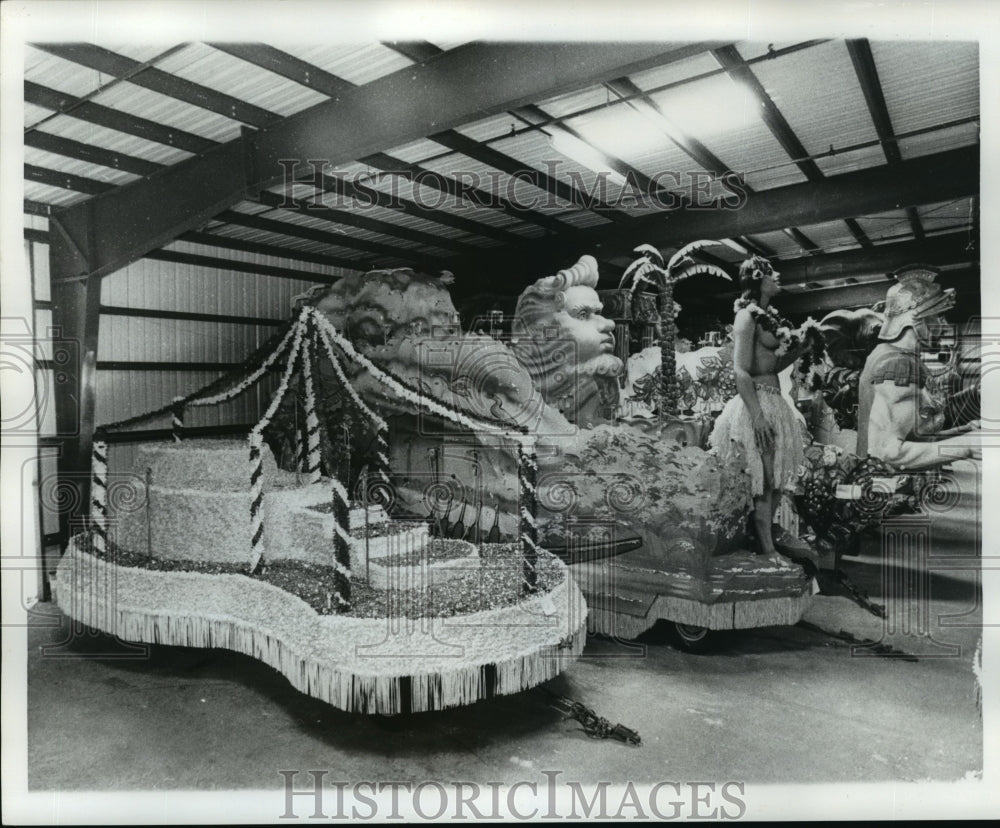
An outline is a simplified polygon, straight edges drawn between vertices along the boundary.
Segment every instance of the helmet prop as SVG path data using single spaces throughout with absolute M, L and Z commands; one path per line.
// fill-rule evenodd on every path
M 883 324 L 878 337 L 883 341 L 893 341 L 903 334 L 907 328 L 915 328 L 923 320 L 941 316 L 955 306 L 956 300 L 954 288 L 943 289 L 935 282 L 940 270 L 926 265 L 910 265 L 896 271 L 893 275 L 897 281 L 886 294 Z

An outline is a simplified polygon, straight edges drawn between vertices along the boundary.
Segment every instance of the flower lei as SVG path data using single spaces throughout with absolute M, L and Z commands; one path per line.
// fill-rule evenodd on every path
M 823 380 L 823 365 L 826 349 L 819 325 L 811 316 L 797 329 L 772 306 L 763 309 L 757 302 L 750 299 L 740 298 L 734 304 L 734 313 L 747 308 L 756 324 L 777 338 L 780 344 L 775 353 L 780 357 L 792 350 L 796 350 L 804 344 L 808 344 L 809 348 L 797 362 L 795 368 L 795 379 L 811 391 L 819 390 Z

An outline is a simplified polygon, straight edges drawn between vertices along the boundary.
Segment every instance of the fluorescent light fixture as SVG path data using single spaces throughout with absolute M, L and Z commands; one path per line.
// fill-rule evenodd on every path
M 753 90 L 723 74 L 652 95 L 652 99 L 659 105 L 668 119 L 682 128 L 685 134 L 700 139 L 735 132 L 749 127 L 759 120 L 761 107 Z
M 613 104 L 602 110 L 574 119 L 573 126 L 581 136 L 603 150 L 627 158 L 663 149 L 667 143 L 666 137 L 669 133 L 668 124 L 658 114 L 640 101 L 632 101 L 624 104 Z
M 607 173 L 607 180 L 620 186 L 625 186 L 626 178 L 608 166 L 602 154 L 589 144 L 562 130 L 553 130 L 550 135 L 550 141 L 553 147 L 560 153 L 597 173 Z

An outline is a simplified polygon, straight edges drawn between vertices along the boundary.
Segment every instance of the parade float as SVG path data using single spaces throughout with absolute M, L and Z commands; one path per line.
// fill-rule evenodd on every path
M 489 416 L 524 429 L 537 438 L 539 542 L 567 562 L 587 598 L 590 631 L 632 639 L 662 619 L 669 622 L 683 647 L 700 648 L 708 631 L 796 623 L 811 601 L 812 579 L 792 561 L 767 561 L 751 553 L 745 542 L 745 520 L 751 504 L 744 470 L 726 467 L 703 447 L 708 417 L 672 414 L 647 418 L 622 416 L 619 381 L 623 366 L 611 335 L 616 322 L 600 316 L 596 260 L 586 255 L 575 265 L 539 281 L 523 293 L 512 318 L 471 320 L 470 333 L 461 332 L 446 280 L 399 269 L 348 277 L 316 299 L 316 306 L 378 364 L 444 403 L 470 415 Z M 478 540 L 490 532 L 508 538 L 517 528 L 517 458 L 483 432 L 456 428 L 391 396 L 363 368 L 349 378 L 361 396 L 388 412 L 392 494 L 397 511 L 428 520 L 449 536 Z
M 297 689 L 347 711 L 389 714 L 441 709 L 523 690 L 558 675 L 582 652 L 587 608 L 565 565 L 537 545 L 535 440 L 525 429 L 491 418 L 460 411 L 372 362 L 315 309 L 307 306 L 272 340 L 250 357 L 244 370 L 148 414 L 102 427 L 94 437 L 91 512 L 87 527 L 71 539 L 53 580 L 55 600 L 68 617 L 127 641 L 234 650 L 260 660 L 282 673 Z M 434 534 L 426 521 L 396 519 L 387 496 L 388 422 L 356 392 L 346 374 L 359 371 L 389 399 L 505 446 L 517 463 L 516 525 L 507 537 L 473 541 Z M 316 397 L 334 393 L 370 427 L 375 448 L 353 496 L 345 479 L 322 476 L 321 444 L 326 430 L 317 413 Z M 184 439 L 185 411 L 230 400 L 280 371 L 280 379 L 266 411 L 244 440 Z M 109 493 L 109 480 L 121 481 L 123 470 L 109 467 L 107 435 L 163 416 L 171 417 L 174 441 L 139 446 L 127 489 Z M 270 425 L 294 385 L 302 404 L 300 464 L 293 470 L 279 469 L 268 443 Z

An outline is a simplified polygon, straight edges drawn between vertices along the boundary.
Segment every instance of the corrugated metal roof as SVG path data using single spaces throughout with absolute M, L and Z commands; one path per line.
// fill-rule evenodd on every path
M 24 162 L 48 169 L 75 175 L 114 185 L 123 185 L 140 178 L 141 176 L 104 166 L 77 160 L 31 147 L 27 145 L 24 150 Z
M 905 160 L 950 149 L 977 144 L 979 140 L 980 128 L 978 123 L 970 123 L 898 140 L 901 155 Z
M 753 64 L 752 69 L 809 155 L 876 139 L 875 130 L 844 41 L 832 41 Z M 671 122 L 705 146 L 757 190 L 806 181 L 759 116 L 759 101 L 725 72 L 653 94 Z M 898 42 L 871 44 L 896 133 L 978 115 L 978 51 L 975 44 Z M 650 109 L 641 115 L 600 85 L 535 102 L 542 112 L 561 119 L 595 147 L 658 180 L 661 186 L 691 194 L 693 176 L 705 171 L 663 133 L 672 127 Z M 324 100 L 323 94 L 202 43 L 191 43 L 160 60 L 157 69 L 284 117 Z M 479 175 L 479 189 L 511 199 L 575 228 L 608 224 L 608 215 L 580 207 L 444 147 L 427 137 L 380 151 L 445 175 Z M 248 214 L 264 213 L 291 226 L 312 227 L 397 248 L 402 256 L 427 251 L 444 259 L 456 255 L 453 249 L 436 247 L 432 239 L 453 239 L 474 247 L 495 247 L 506 242 L 395 210 L 365 206 L 364 215 L 385 224 L 426 234 L 426 243 L 245 202 L 231 209 Z M 509 112 L 460 126 L 459 132 L 584 192 L 593 191 L 599 175 L 589 164 L 561 155 L 540 130 L 509 136 L 511 124 L 522 130 L 524 122 Z M 240 135 L 240 122 L 121 80 L 95 95 L 96 104 L 215 141 L 228 141 Z M 335 44 L 279 48 L 348 82 L 360 85 L 411 65 L 411 60 L 383 44 Z M 384 179 L 360 183 L 440 211 L 440 217 L 457 216 L 524 238 L 541 238 L 548 231 L 524 217 L 458 202 L 434 187 Z M 83 121 L 70 113 L 48 120 L 39 131 L 164 165 L 189 159 L 190 153 Z M 67 95 L 84 96 L 114 79 L 29 46 L 25 63 L 27 79 Z M 371 261 L 373 255 L 317 241 L 211 222 L 216 231 L 232 238 Z M 28 147 L 24 161 L 41 168 L 118 184 L 134 179 L 128 173 Z M 637 73 L 630 79 L 641 89 L 651 89 L 719 69 L 719 63 L 707 52 L 673 64 Z M 977 142 L 978 124 L 972 123 L 901 140 L 904 159 Z M 815 159 L 826 176 L 886 163 L 882 148 L 875 146 Z M 65 206 L 88 196 L 27 180 L 24 195 L 34 201 Z M 857 246 L 842 220 L 801 229 L 818 244 Z M 105 47 L 140 62 L 151 60 L 174 45 L 143 43 Z M 776 231 L 758 237 L 781 255 L 800 255 L 798 244 Z M 909 232 L 904 214 L 860 217 L 861 227 L 875 237 L 887 217 L 904 223 L 896 232 Z M 348 162 L 325 172 L 351 179 L 369 172 L 365 163 Z M 735 45 L 745 60 L 767 54 L 770 44 L 758 40 Z M 28 104 L 24 112 L 26 126 L 51 116 L 49 109 Z M 931 211 L 924 225 L 928 233 L 946 224 Z M 213 248 L 204 254 L 241 260 L 239 252 Z M 296 198 L 310 198 L 315 192 L 306 184 L 291 188 Z M 619 193 L 618 185 L 608 180 L 603 199 L 613 202 Z M 621 214 L 635 219 L 654 210 L 624 208 Z M 329 205 L 339 198 L 328 193 L 321 198 Z M 243 285 L 258 281 L 239 274 Z M 712 196 L 725 192 L 714 182 Z M 596 112 L 574 115 L 592 106 Z
M 801 225 L 797 228 L 807 237 L 825 251 L 854 248 L 860 245 L 851 233 L 844 221 L 838 220 L 827 222 Z
M 838 148 L 878 139 L 877 134 L 845 43 L 841 41 L 832 41 L 770 61 L 755 64 L 752 69 L 809 154 L 824 152 L 831 146 Z
M 308 273 L 335 275 L 341 273 L 341 268 L 332 265 L 294 260 L 294 264 L 281 257 L 245 251 L 226 249 L 223 254 L 218 247 L 177 240 L 166 247 L 168 249 L 202 256 L 215 257 L 222 255 L 229 261 L 249 263 L 271 266 L 282 266 Z M 336 250 L 331 246 L 320 246 L 332 255 L 340 255 L 340 250 Z M 235 231 L 248 228 L 231 227 L 226 229 L 233 231 L 225 234 L 238 239 Z M 356 250 L 343 248 L 353 256 L 358 255 Z
M 323 94 L 250 63 L 201 43 L 193 43 L 156 65 L 162 70 L 286 117 L 328 99 Z
M 979 115 L 979 80 L 978 47 L 976 43 L 911 41 L 874 41 L 871 46 L 887 106 L 895 132 L 902 133 L 965 117 Z
M 754 189 L 762 190 L 799 183 L 807 180 L 804 174 L 793 164 L 777 140 L 763 123 L 751 121 L 741 130 L 715 136 L 705 142 L 708 148 L 734 171 L 743 175 L 747 183 Z
M 450 215 L 457 216 L 494 227 L 505 227 L 517 222 L 517 219 L 505 213 L 488 209 L 479 209 L 465 200 L 459 200 L 450 194 L 430 185 L 414 184 L 403 177 L 384 177 L 377 181 L 370 182 L 368 186 L 378 191 L 388 194 L 405 202 L 413 202 L 419 207 Z M 469 234 L 459 231 L 464 237 Z
M 856 221 L 871 241 L 876 242 L 886 237 L 911 233 L 911 227 L 906 211 L 901 209 L 865 216 L 856 217 Z
M 610 224 L 610 220 L 606 218 L 599 212 L 580 209 L 567 210 L 559 214 L 559 219 L 564 222 L 578 229 Z
M 122 82 L 115 86 L 101 92 L 92 100 L 96 103 L 188 132 L 219 142 L 225 142 L 239 136 L 242 125 L 237 121 L 151 90 L 126 82 Z
M 30 46 L 25 46 L 25 77 L 52 89 L 78 97 L 82 97 L 92 93 L 101 86 L 114 80 L 113 76 L 108 76 Z
M 515 129 L 521 129 L 526 126 L 525 122 L 511 113 L 504 113 L 477 121 L 457 128 L 458 132 L 477 141 L 484 142 L 510 133 L 512 125 Z
M 99 43 L 102 47 L 130 58 L 141 63 L 152 61 L 159 55 L 175 47 L 175 43 L 151 43 L 147 41 L 141 42 L 132 41 L 125 43 L 118 42 L 110 43 Z M 154 65 L 160 66 L 159 62 Z
M 520 179 L 516 180 L 506 173 L 463 155 L 456 153 L 454 158 L 450 157 L 427 162 L 427 168 L 450 176 L 458 169 L 465 173 L 469 182 L 475 182 L 477 188 L 487 193 L 498 196 L 521 206 L 535 205 L 530 209 L 544 213 L 565 209 L 565 203 L 560 202 L 543 190 Z M 485 223 L 491 222 L 487 214 L 477 218 Z
M 512 138 L 503 139 L 493 144 L 493 148 L 525 164 L 526 169 L 534 169 L 550 175 L 583 192 L 588 192 L 592 190 L 597 177 L 595 172 L 559 152 L 551 143 L 547 136 L 539 133 L 531 132 Z M 553 203 L 563 207 L 573 206 L 572 202 L 552 195 Z M 621 186 L 608 183 L 608 192 L 616 195 Z
M 973 220 L 974 204 L 974 199 L 965 198 L 947 202 L 942 202 L 916 208 L 926 233 L 949 231 L 956 229 L 970 229 Z
M 411 61 L 399 53 L 379 43 L 368 44 L 338 44 L 302 47 L 295 50 L 296 57 L 319 67 L 336 76 L 356 85 L 361 85 L 411 65 Z
M 28 180 L 24 181 L 24 199 L 41 202 L 53 206 L 66 206 L 88 199 L 87 195 L 72 190 L 55 187 L 33 181 Z
M 584 109 L 609 105 L 617 101 L 617 96 L 603 86 L 596 86 L 579 91 L 568 93 L 540 101 L 537 106 L 553 117 L 561 117 L 572 114 Z
M 346 238 L 363 240 L 365 231 L 344 225 L 338 225 L 326 220 L 296 212 L 284 210 L 274 210 L 266 214 L 267 218 L 306 228 L 310 228 L 333 234 L 341 235 Z M 394 239 L 390 242 L 396 247 L 406 250 L 410 250 L 419 246 L 417 242 L 405 239 Z M 277 241 L 271 234 L 261 231 L 254 231 L 261 233 L 261 238 L 270 241 Z M 367 233 L 368 240 L 380 240 L 376 234 Z M 380 239 L 387 239 L 383 235 Z
M 74 118 L 69 115 L 61 115 L 39 127 L 39 131 L 154 162 L 167 165 L 182 162 L 193 155 L 184 150 L 140 138 Z
M 747 237 L 751 242 L 760 244 L 772 250 L 776 251 L 777 255 L 783 257 L 794 257 L 802 255 L 802 249 L 796 242 L 783 232 L 779 231 L 771 231 L 773 232 L 757 233 Z
M 795 166 L 785 166 L 790 158 L 759 117 L 759 104 L 751 91 L 726 75 L 718 75 L 650 96 L 669 120 L 700 141 L 730 169 L 745 175 L 751 187 L 762 189 L 803 181 L 804 177 Z
M 428 139 L 422 139 L 385 150 L 385 153 L 408 163 L 419 163 L 425 159 L 438 156 L 449 151 L 440 144 Z
M 52 115 L 54 111 L 29 103 L 24 103 L 24 126 L 27 128 Z
M 880 144 L 870 147 L 848 152 L 840 153 L 830 156 L 815 158 L 814 161 L 824 175 L 831 176 L 856 170 L 882 165 L 886 163 L 886 156 Z
M 711 54 L 703 53 L 660 67 L 656 67 L 629 76 L 630 80 L 639 88 L 646 91 L 694 77 L 703 73 L 717 70 L 721 67 Z
M 434 38 L 428 41 L 444 51 L 447 51 L 474 41 L 470 39 L 442 39 Z

